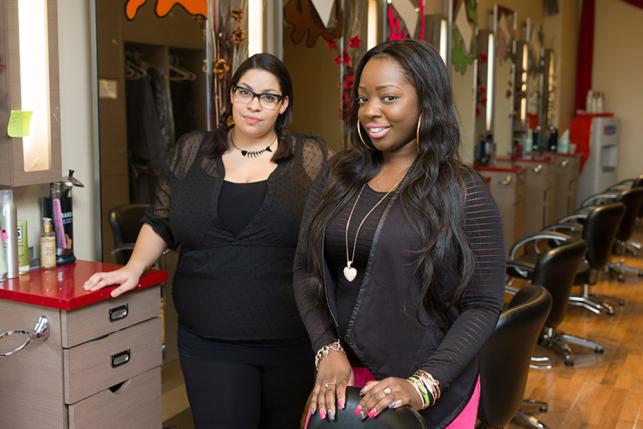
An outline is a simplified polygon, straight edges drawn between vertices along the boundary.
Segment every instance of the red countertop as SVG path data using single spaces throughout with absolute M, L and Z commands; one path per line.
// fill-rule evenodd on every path
M 510 163 L 506 165 L 502 165 L 482 166 L 475 166 L 474 168 L 475 170 L 485 172 L 485 171 L 494 172 L 505 172 L 514 173 L 526 170 L 524 167 L 511 165 Z
M 93 292 L 87 291 L 82 288 L 85 281 L 93 274 L 100 271 L 113 271 L 121 266 L 116 264 L 79 260 L 72 264 L 64 265 L 48 270 L 36 269 L 15 279 L 10 279 L 0 283 L 0 299 L 54 308 L 62 310 L 71 310 L 81 308 L 91 304 L 110 299 L 110 293 L 115 287 L 107 287 Z M 139 284 L 134 290 L 145 288 L 158 285 L 166 281 L 168 277 L 166 272 L 157 270 L 150 270 L 141 277 Z

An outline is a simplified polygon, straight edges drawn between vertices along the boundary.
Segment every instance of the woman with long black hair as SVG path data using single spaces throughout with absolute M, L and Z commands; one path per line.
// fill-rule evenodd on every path
M 353 148 L 335 156 L 313 185 L 305 211 L 295 262 L 295 293 L 299 310 L 312 342 L 318 371 L 311 401 L 310 418 L 333 418 L 344 405 L 346 385 L 364 386 L 360 408 L 363 418 L 375 418 L 383 409 L 409 405 L 421 412 L 431 428 L 473 428 L 479 395 L 476 355 L 495 326 L 502 305 L 504 272 L 503 236 L 498 210 L 482 179 L 458 160 L 460 138 L 447 69 L 436 51 L 427 43 L 411 40 L 382 43 L 367 52 L 356 69 L 352 122 Z
M 192 414 L 197 428 L 246 429 L 298 429 L 304 403 L 314 381 L 311 346 L 297 311 L 292 288 L 293 261 L 302 213 L 310 187 L 328 157 L 328 149 L 320 139 L 288 132 L 285 128 L 291 116 L 294 102 L 290 76 L 283 63 L 271 54 L 257 54 L 244 61 L 232 76 L 226 118 L 214 132 L 195 131 L 183 136 L 169 155 L 153 203 L 147 213 L 130 260 L 121 270 L 93 275 L 84 286 L 91 290 L 117 284 L 111 296 L 117 296 L 133 288 L 141 275 L 161 254 L 164 249 L 180 247 L 180 255 L 172 289 L 179 320 L 178 338 L 179 354 Z

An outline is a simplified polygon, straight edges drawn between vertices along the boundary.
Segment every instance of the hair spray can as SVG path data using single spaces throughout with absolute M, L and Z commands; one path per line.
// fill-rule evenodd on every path
M 7 278 L 17 278 L 19 274 L 17 232 L 17 214 L 15 205 L 13 199 L 13 190 L 0 190 L 0 210 L 2 213 L 3 224 L 0 229 L 7 263 Z

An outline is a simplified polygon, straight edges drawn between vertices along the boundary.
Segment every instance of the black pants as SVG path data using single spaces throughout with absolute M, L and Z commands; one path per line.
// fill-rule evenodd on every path
M 299 429 L 306 401 L 314 383 L 314 367 L 312 350 L 308 337 L 295 339 L 240 342 L 214 340 L 200 337 L 180 326 L 178 336 L 180 359 L 196 429 Z

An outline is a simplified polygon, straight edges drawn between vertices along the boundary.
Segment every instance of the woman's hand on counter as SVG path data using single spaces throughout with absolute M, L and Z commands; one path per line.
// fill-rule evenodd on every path
M 126 265 L 126 266 L 114 271 L 108 272 L 99 272 L 94 274 L 84 283 L 83 288 L 89 291 L 95 291 L 108 286 L 118 285 L 118 287 L 111 292 L 111 297 L 116 297 L 126 292 L 135 288 L 138 284 L 141 275 L 144 270 L 134 269 L 136 268 Z

